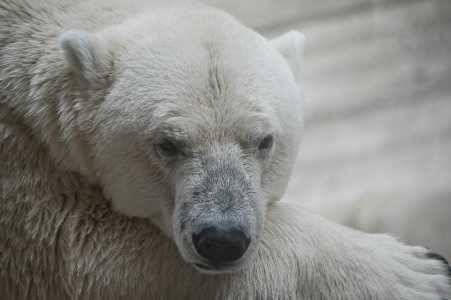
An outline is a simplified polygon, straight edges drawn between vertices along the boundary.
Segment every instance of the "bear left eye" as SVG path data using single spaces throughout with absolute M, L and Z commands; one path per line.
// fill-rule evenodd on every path
M 271 136 L 265 136 L 267 137 L 263 138 L 259 146 L 259 149 L 262 150 L 270 149 L 271 148 L 273 144 L 273 140 Z
M 165 141 L 160 144 L 159 143 L 160 148 L 165 154 L 170 155 L 175 155 L 178 151 L 177 147 L 176 146 L 173 142 L 167 141 Z

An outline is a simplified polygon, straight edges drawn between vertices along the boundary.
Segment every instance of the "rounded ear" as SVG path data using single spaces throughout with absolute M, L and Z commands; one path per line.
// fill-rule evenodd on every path
M 96 74 L 95 58 L 94 56 L 93 39 L 91 35 L 83 31 L 73 29 L 61 35 L 59 42 L 64 58 L 76 74 L 82 77 L 89 82 L 90 77 Z
M 305 36 L 301 33 L 297 31 L 293 30 L 284 34 L 281 36 L 270 41 L 273 46 L 286 60 L 296 79 L 298 81 L 302 64 L 302 57 L 305 41 Z
M 102 89 L 108 84 L 111 74 L 113 63 L 113 57 L 112 52 L 107 49 L 110 45 L 107 40 L 103 39 L 83 31 L 73 29 L 61 35 L 59 42 L 62 52 L 64 58 L 80 80 L 91 87 L 98 89 L 98 88 Z

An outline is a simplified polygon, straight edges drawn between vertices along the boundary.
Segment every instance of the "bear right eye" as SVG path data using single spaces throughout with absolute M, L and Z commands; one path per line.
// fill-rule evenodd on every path
M 273 144 L 273 138 L 269 135 L 262 139 L 260 144 L 259 147 L 260 150 L 266 150 L 271 148 Z
M 161 143 L 160 142 L 159 146 L 163 153 L 167 155 L 175 155 L 178 151 L 177 147 L 176 146 L 173 142 L 167 141 L 165 141 Z

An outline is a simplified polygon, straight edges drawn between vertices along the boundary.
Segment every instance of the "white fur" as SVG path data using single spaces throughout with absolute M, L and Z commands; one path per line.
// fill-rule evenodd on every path
M 296 79 L 299 80 L 300 73 L 302 64 L 302 54 L 304 47 L 305 42 L 305 38 L 303 34 L 293 30 L 271 41 L 272 44 L 280 53 L 287 61 Z
M 0 292 L 6 298 L 86 299 L 439 299 L 451 294 L 445 267 L 440 261 L 427 259 L 425 248 L 406 246 L 387 235 L 369 235 L 331 223 L 296 206 L 277 204 L 286 187 L 299 144 L 302 127 L 302 92 L 299 77 L 304 39 L 301 33 L 291 32 L 270 42 L 221 11 L 191 1 L 55 1 L 8 1 L 0 3 L 0 91 L 2 196 L 0 204 Z M 201 230 L 204 222 L 215 222 L 220 218 L 241 226 L 252 242 L 242 259 L 211 275 L 203 274 L 192 263 L 203 262 L 192 246 L 191 235 Z M 174 157 L 164 156 L 158 146 L 165 140 L 173 141 L 180 150 Z M 262 151 L 258 146 L 265 136 L 274 137 L 274 146 Z

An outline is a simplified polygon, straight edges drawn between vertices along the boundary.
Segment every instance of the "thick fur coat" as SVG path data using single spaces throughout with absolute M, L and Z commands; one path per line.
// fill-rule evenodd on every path
M 387 235 L 370 235 L 332 223 L 297 206 L 278 203 L 289 177 L 290 164 L 296 155 L 302 121 L 301 90 L 297 84 L 302 46 L 301 35 L 291 33 L 269 43 L 225 14 L 193 2 L 172 3 L 115 1 L 7 1 L 0 4 L 0 298 L 12 299 L 438 299 L 451 298 L 451 290 L 447 266 L 439 256 L 422 247 L 407 246 Z M 237 265 L 226 265 L 231 272 L 208 274 L 193 264 L 198 258 L 185 236 L 203 229 L 196 219 L 218 219 L 211 211 L 215 199 L 227 198 L 227 190 L 241 195 L 230 197 L 227 208 L 233 213 L 227 221 L 241 224 L 253 243 Z M 216 24 L 224 41 L 235 41 L 236 51 L 228 49 L 229 58 L 216 58 L 226 44 L 205 42 L 217 66 L 227 67 L 229 61 L 236 61 L 237 78 L 243 89 L 227 90 L 236 83 L 214 68 L 207 68 L 208 81 L 194 112 L 188 101 L 176 103 L 169 96 L 185 97 L 178 87 L 186 88 L 191 99 L 197 96 L 190 87 L 204 73 L 195 73 L 204 61 L 193 55 L 204 49 L 189 46 L 191 41 L 204 42 L 202 34 L 186 39 L 158 40 L 154 31 L 179 34 L 172 25 L 190 15 L 205 21 L 186 24 L 185 30 L 203 30 L 202 24 Z M 161 142 L 152 135 L 161 120 L 171 121 L 171 131 L 183 118 L 172 111 L 191 111 L 191 118 L 178 128 L 178 141 L 186 134 L 200 143 L 189 146 L 176 144 L 181 153 L 189 148 L 194 154 L 183 164 L 151 145 L 172 147 L 167 140 Z M 159 51 L 151 53 L 163 67 L 158 74 L 144 73 L 155 66 L 145 62 L 149 53 L 133 47 L 141 37 L 169 50 L 163 57 Z M 233 138 L 241 134 L 249 140 L 256 139 L 258 150 L 246 155 L 231 146 Z M 132 128 L 138 136 L 150 135 L 151 162 L 142 162 L 143 146 L 135 142 Z M 199 182 L 211 185 L 211 189 L 195 193 L 205 206 L 183 205 Z M 218 185 L 199 175 L 198 166 L 212 179 L 220 171 L 228 179 Z M 246 102 L 236 111 L 236 99 L 249 97 L 250 90 L 258 100 Z M 223 120 L 235 120 L 233 125 L 219 122 L 216 114 L 210 121 L 209 112 L 219 112 Z M 148 25 L 148 14 L 156 17 L 149 30 L 142 30 L 142 24 Z M 175 53 L 190 60 L 163 59 Z M 146 91 L 148 85 L 158 84 L 162 89 Z M 239 115 L 247 112 L 247 122 L 240 124 Z M 266 98 L 278 94 L 277 105 Z M 251 126 L 257 138 L 245 134 Z M 122 99 L 141 95 L 131 103 Z M 250 205 L 238 206 L 237 197 Z M 142 100 L 144 94 L 152 99 L 151 104 Z M 206 124 L 209 130 L 194 134 Z M 205 156 L 198 154 L 213 144 Z M 142 195 L 151 193 L 149 204 Z M 142 163 L 129 165 L 136 157 Z M 142 78 L 153 79 L 141 86 Z M 274 147 L 266 141 L 274 136 Z M 147 133 L 142 124 L 151 124 Z M 211 98 L 224 101 L 211 103 Z M 300 100 L 291 104 L 293 97 Z M 247 182 L 245 189 L 239 183 Z

